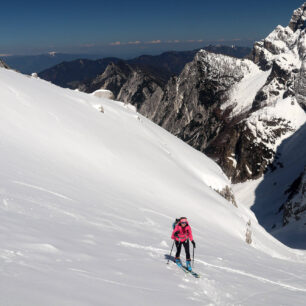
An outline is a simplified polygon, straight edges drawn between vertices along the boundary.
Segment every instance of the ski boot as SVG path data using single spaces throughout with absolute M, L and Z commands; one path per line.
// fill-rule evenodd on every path
M 191 260 L 186 260 L 186 264 L 187 270 L 191 272 L 192 271 L 191 264 Z
M 182 267 L 182 265 L 181 261 L 179 257 L 175 258 L 175 263 L 180 267 Z

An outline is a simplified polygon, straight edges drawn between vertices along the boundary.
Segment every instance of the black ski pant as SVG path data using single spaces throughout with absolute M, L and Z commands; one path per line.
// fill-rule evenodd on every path
M 175 241 L 176 246 L 177 250 L 176 254 L 176 258 L 180 258 L 181 248 L 183 244 L 185 250 L 186 256 L 186 260 L 190 260 L 190 256 L 189 243 L 189 239 L 188 239 L 183 242 Z

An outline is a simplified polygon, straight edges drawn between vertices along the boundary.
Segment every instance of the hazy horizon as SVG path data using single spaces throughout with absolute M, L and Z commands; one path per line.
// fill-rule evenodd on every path
M 191 50 L 200 48 L 210 44 L 234 45 L 241 46 L 251 46 L 253 42 L 264 38 L 279 24 L 284 26 L 288 25 L 293 10 L 301 6 L 302 1 L 293 0 L 289 2 L 284 0 L 272 0 L 268 2 L 261 0 L 256 2 L 239 0 L 232 2 L 221 0 L 217 2 L 196 0 L 189 1 L 175 0 L 148 2 L 144 5 L 143 1 L 136 0 L 128 2 L 120 0 L 111 2 L 94 0 L 85 4 L 80 0 L 62 2 L 55 0 L 51 3 L 30 0 L 26 2 L 15 0 L 1 4 L 4 13 L 0 21 L 0 56 L 17 55 L 34 55 L 52 52 L 71 54 L 96 54 L 103 57 L 111 56 L 123 58 L 129 58 L 144 54 L 149 54 L 153 55 L 171 50 L 176 51 Z

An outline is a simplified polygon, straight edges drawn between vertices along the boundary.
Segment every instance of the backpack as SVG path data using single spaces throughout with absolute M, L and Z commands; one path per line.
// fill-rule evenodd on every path
M 175 226 L 180 222 L 181 218 L 176 218 L 172 225 L 174 231 Z

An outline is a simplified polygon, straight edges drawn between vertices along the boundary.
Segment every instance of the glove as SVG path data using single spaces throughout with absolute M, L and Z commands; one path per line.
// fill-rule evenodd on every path
M 194 248 L 196 248 L 196 244 L 194 240 L 190 242 L 192 243 Z

